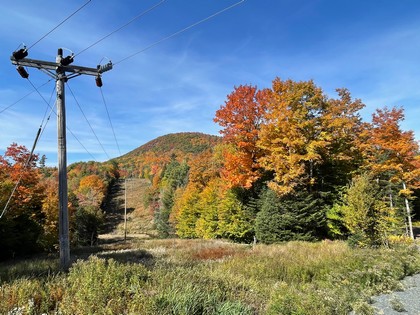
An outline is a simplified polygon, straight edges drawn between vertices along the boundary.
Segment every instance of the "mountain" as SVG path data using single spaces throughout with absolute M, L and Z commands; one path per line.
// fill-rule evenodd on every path
M 120 157 L 119 159 L 123 160 L 145 154 L 145 153 L 152 152 L 162 154 L 174 153 L 195 154 L 200 153 L 212 147 L 221 141 L 221 137 L 195 132 L 183 132 L 181 133 L 174 133 L 158 137 Z
M 211 151 L 213 147 L 222 141 L 222 137 L 195 132 L 183 132 L 165 135 L 157 138 L 145 144 L 114 160 L 118 163 L 119 167 L 133 175 L 137 175 L 143 178 L 149 178 L 149 174 L 157 174 L 171 159 L 175 159 L 179 161 L 187 161 L 193 157 L 208 151 Z
M 118 158 L 113 159 L 121 165 L 126 165 L 138 160 L 149 157 L 161 158 L 175 156 L 179 158 L 185 158 L 196 155 L 213 148 L 217 144 L 221 142 L 221 137 L 197 132 L 183 132 L 179 133 L 175 133 L 169 134 L 156 138 Z

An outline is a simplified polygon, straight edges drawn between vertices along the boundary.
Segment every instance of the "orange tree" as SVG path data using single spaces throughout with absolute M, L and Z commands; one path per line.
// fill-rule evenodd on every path
M 264 121 L 264 117 L 268 94 L 268 90 L 257 90 L 256 86 L 242 85 L 236 88 L 232 93 L 227 96 L 228 99 L 222 107 L 217 111 L 214 121 L 224 128 L 221 131 L 224 141 L 233 145 L 233 149 L 225 152 L 225 157 L 224 170 L 221 172 L 230 187 L 241 186 L 249 189 L 255 181 L 261 177 L 262 168 L 260 167 L 259 160 L 263 154 L 263 150 L 256 145 L 259 138 L 259 130 Z
M 16 183 L 19 183 L 11 198 L 6 211 L 0 221 L 0 258 L 6 258 L 11 256 L 30 253 L 41 249 L 40 240 L 43 230 L 42 226 L 43 220 L 42 208 L 43 190 L 40 184 L 40 175 L 36 165 L 37 157 L 35 154 L 29 161 L 30 153 L 24 146 L 20 146 L 14 143 L 6 151 L 4 156 L 0 156 L 0 189 L 1 193 L 0 202 L 1 211 L 3 211 Z

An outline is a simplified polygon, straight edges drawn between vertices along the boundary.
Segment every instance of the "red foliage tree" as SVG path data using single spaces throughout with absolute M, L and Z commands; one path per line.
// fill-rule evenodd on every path
M 224 128 L 220 131 L 224 138 L 224 141 L 233 145 L 233 150 L 226 151 L 225 156 L 225 163 L 222 175 L 231 187 L 236 186 L 241 186 L 249 189 L 255 181 L 260 178 L 262 170 L 258 161 L 264 152 L 257 146 L 260 127 L 264 120 L 264 115 L 269 95 L 269 90 L 257 90 L 256 86 L 245 85 L 241 85 L 228 95 L 225 105 L 220 108 L 216 113 L 214 121 Z

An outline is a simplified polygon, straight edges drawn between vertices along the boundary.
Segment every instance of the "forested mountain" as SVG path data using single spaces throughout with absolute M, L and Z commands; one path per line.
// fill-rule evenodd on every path
M 221 137 L 194 132 L 184 132 L 182 133 L 177 133 L 161 136 L 114 160 L 119 166 L 121 172 L 125 177 L 126 173 L 130 176 L 138 176 L 146 178 L 150 178 L 160 171 L 162 167 L 174 158 L 181 161 L 186 161 L 211 149 L 217 144 L 221 142 Z
M 213 146 L 221 141 L 221 137 L 195 132 L 185 132 L 181 133 L 175 133 L 162 136 L 148 142 L 122 156 L 117 159 L 119 161 L 150 153 L 151 152 L 167 154 L 177 153 L 190 154 L 196 154 L 213 147 Z

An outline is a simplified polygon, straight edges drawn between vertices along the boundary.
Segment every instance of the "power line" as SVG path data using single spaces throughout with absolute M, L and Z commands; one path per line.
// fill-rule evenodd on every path
M 122 155 L 121 152 L 119 144 L 117 140 L 115 132 L 111 119 L 108 109 L 107 104 L 105 100 L 104 95 L 102 89 L 102 87 L 99 87 L 100 89 L 101 94 L 104 105 L 108 116 L 109 121 L 113 134 L 115 140 L 120 156 Z
M 120 60 L 113 64 L 114 66 L 131 58 L 157 45 L 178 35 L 190 29 L 211 19 L 221 14 L 226 11 L 231 9 L 239 5 L 245 1 L 246 0 L 241 0 L 211 15 L 188 26 L 170 35 L 159 40 L 140 50 Z
M 44 128 L 41 133 L 41 137 L 46 126 L 48 123 L 50 118 L 53 111 L 53 107 L 50 106 L 51 101 L 54 94 L 55 88 L 55 84 L 54 86 L 50 96 L 48 103 L 48 105 L 45 110 L 42 122 L 42 124 L 47 116 L 48 108 L 50 108 L 50 111 L 48 115 L 47 121 Z
M 28 50 L 33 47 L 46 37 L 63 24 L 69 19 L 81 10 L 88 4 L 92 1 L 90 0 L 87 1 L 87 2 L 75 11 L 61 22 L 56 26 L 48 32 L 38 40 L 29 47 L 26 49 Z
M 66 126 L 66 130 L 69 131 L 76 140 L 83 148 L 93 159 L 95 161 L 96 161 L 95 157 L 91 154 L 78 138 L 72 131 L 73 130 L 70 130 L 68 126 Z M 36 91 L 44 101 L 51 109 L 52 112 L 58 117 L 57 113 L 55 112 L 53 108 L 45 99 L 42 95 L 37 89 L 31 81 L 27 78 L 30 83 L 34 88 Z
M 99 139 L 90 122 L 84 112 L 82 108 L 76 98 L 75 95 L 72 90 L 68 83 L 68 81 L 66 84 L 74 99 L 81 112 L 89 126 L 92 132 L 93 133 L 102 149 L 108 158 L 109 160 L 110 158 L 103 145 Z
M 0 215 L 0 219 L 6 214 L 9 204 L 23 177 L 23 171 L 28 167 L 30 162 L 31 162 L 36 145 L 39 139 L 40 133 L 41 135 L 42 126 L 40 126 L 38 130 L 33 144 L 32 149 L 23 167 L 23 169 L 6 203 Z
M 0 114 L 12 107 L 18 103 L 23 100 L 27 97 L 36 92 L 36 89 L 28 93 L 24 96 L 18 100 L 11 104 L 0 110 Z M 40 86 L 39 85 L 38 89 L 46 85 L 53 80 L 51 79 L 49 80 Z
M 41 125 L 42 125 L 45 119 L 48 108 L 52 108 L 51 106 L 36 87 L 29 78 L 29 76 L 27 79 L 28 81 L 35 90 L 37 93 L 42 99 L 47 106 L 47 108 L 44 114 L 44 115 Z M 55 89 L 54 87 L 53 91 L 53 93 Z M 50 99 L 51 101 L 51 96 Z
M 139 14 L 133 18 L 125 24 L 118 28 L 107 35 L 101 38 L 86 48 L 77 53 L 74 57 L 78 56 L 79 55 L 89 49 L 96 45 L 107 38 L 123 29 L 136 20 L 140 18 L 156 8 L 165 2 L 167 0 L 161 0 L 160 2 L 156 4 L 144 11 Z
M 24 165 L 20 175 L 17 182 L 16 182 L 12 191 L 0 215 L 0 219 L 7 213 L 7 209 L 12 199 L 14 194 L 19 186 L 21 181 L 23 177 L 23 172 L 29 165 L 33 157 L 36 146 L 40 137 L 45 129 L 47 124 L 48 124 L 49 118 L 49 116 L 47 120 L 44 125 L 44 123 L 47 111 L 45 113 L 41 123 L 36 135 L 32 148 L 28 157 Z M 36 91 L 41 97 L 46 103 L 45 99 L 42 95 L 32 82 L 31 82 L 28 77 L 27 79 Z M 47 101 L 47 106 L 51 107 L 48 102 Z
M 94 161 L 96 161 L 95 157 L 89 151 L 78 138 L 68 126 L 66 126 L 66 130 L 69 131 L 76 140 L 87 153 L 92 157 Z M 48 106 L 50 107 L 52 112 L 58 117 L 57 113 L 55 112 L 53 107 L 49 104 L 38 90 L 31 81 L 27 78 L 30 83 Z
M 66 126 L 66 130 L 70 132 L 71 134 L 81 146 L 88 154 L 92 157 L 93 161 L 97 162 L 96 158 L 91 154 L 83 144 L 73 132 L 67 127 Z

